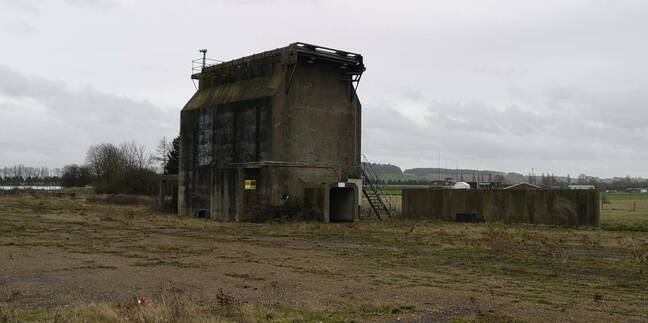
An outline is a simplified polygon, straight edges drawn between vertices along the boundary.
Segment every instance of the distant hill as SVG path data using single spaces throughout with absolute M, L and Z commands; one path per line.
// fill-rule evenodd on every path
M 391 164 L 369 163 L 376 173 L 385 181 L 421 181 L 426 182 L 442 180 L 449 178 L 456 181 L 476 181 L 478 180 L 482 182 L 499 181 L 505 184 L 511 184 L 530 181 L 528 175 L 524 175 L 519 173 L 488 170 L 464 169 L 432 168 L 413 168 L 402 171 L 400 167 Z M 560 177 L 556 176 L 554 180 L 562 181 L 566 181 L 566 177 Z M 536 174 L 536 181 L 541 182 L 541 174 Z
M 363 163 L 364 165 L 368 165 L 372 169 L 378 174 L 380 178 L 386 182 L 400 181 L 402 182 L 415 180 L 416 182 L 423 179 L 413 174 L 408 174 L 403 172 L 400 167 L 391 164 L 371 163 Z
M 373 169 L 376 173 L 381 175 L 384 174 L 402 174 L 402 171 L 400 167 L 391 164 L 369 163 L 362 163 L 366 165 L 367 165 Z
M 436 180 L 450 178 L 456 181 L 476 181 L 480 176 L 479 181 L 500 181 L 506 183 L 518 183 L 524 181 L 528 181 L 528 177 L 522 174 L 511 172 L 507 172 L 488 170 L 462 169 L 431 168 L 415 168 L 406 170 L 403 172 L 424 180 Z
M 379 176 L 382 181 L 386 184 L 428 184 L 440 180 L 444 180 L 450 178 L 455 181 L 465 181 L 469 182 L 479 180 L 480 182 L 501 181 L 504 185 L 515 184 L 522 182 L 533 182 L 544 187 L 551 187 L 558 186 L 565 187 L 569 183 L 591 184 L 602 190 L 608 189 L 613 190 L 618 190 L 629 188 L 648 187 L 648 180 L 640 177 L 622 177 L 602 178 L 590 176 L 584 174 L 574 175 L 571 177 L 540 173 L 535 174 L 535 179 L 530 179 L 528 174 L 526 175 L 518 173 L 489 170 L 463 169 L 433 168 L 417 168 L 407 169 L 403 171 L 400 167 L 390 164 L 372 163 L 368 163 Z

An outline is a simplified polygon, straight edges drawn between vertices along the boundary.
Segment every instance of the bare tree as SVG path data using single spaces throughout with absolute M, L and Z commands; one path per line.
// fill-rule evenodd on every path
M 167 163 L 167 156 L 171 150 L 172 145 L 168 142 L 166 141 L 166 137 L 163 137 L 160 141 L 156 149 L 154 154 L 153 159 L 155 162 L 160 164 L 160 172 L 164 174 L 164 169 Z
M 88 151 L 87 158 L 87 162 L 95 178 L 94 182 L 95 188 L 99 191 L 109 193 L 144 193 L 149 194 L 153 192 L 158 179 L 153 169 L 152 157 L 146 146 L 139 146 L 132 142 L 127 143 L 123 143 L 118 146 L 108 143 L 91 146 Z
M 151 169 L 152 167 L 153 156 L 149 153 L 147 147 L 143 145 L 138 146 L 133 141 L 126 143 L 122 143 L 119 147 L 119 151 L 123 158 L 127 168 L 144 169 Z
M 97 145 L 91 146 L 88 151 L 86 160 L 96 177 L 102 179 L 109 179 L 116 175 L 121 170 L 126 167 L 126 162 L 119 150 L 119 148 L 109 143 L 105 143 Z

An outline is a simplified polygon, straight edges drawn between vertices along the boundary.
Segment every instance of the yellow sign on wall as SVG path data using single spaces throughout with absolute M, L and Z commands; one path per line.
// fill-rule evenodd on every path
M 245 190 L 256 190 L 256 180 L 250 180 L 246 179 L 245 182 Z

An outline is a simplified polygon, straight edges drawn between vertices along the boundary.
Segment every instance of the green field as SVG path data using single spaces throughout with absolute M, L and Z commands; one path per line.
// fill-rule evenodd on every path
M 601 203 L 601 210 L 600 227 L 602 230 L 615 231 L 633 231 L 648 232 L 648 199 L 631 200 L 627 199 L 616 199 L 610 198 L 608 203 Z
M 379 176 L 381 180 L 388 181 L 390 180 L 395 181 L 399 180 L 403 181 L 410 180 L 419 180 L 423 179 L 413 175 L 397 174 L 380 174 Z
M 648 198 L 648 194 L 634 193 L 609 193 L 601 192 L 601 198 L 607 197 L 610 200 L 647 200 Z
M 381 190 L 384 194 L 389 195 L 394 195 L 398 196 L 402 195 L 402 188 L 398 187 L 382 187 Z

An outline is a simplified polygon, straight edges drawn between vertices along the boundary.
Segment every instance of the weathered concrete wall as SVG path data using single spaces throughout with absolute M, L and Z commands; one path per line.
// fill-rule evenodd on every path
M 447 221 L 456 221 L 456 214 L 477 214 L 482 216 L 486 222 L 522 223 L 580 226 L 598 226 L 600 213 L 599 192 L 594 190 L 455 190 L 433 189 L 403 189 L 402 201 L 403 217 L 415 219 L 433 219 Z
M 304 198 L 306 211 L 311 219 L 316 219 L 325 222 L 349 222 L 358 221 L 360 209 L 358 206 L 358 198 L 361 187 L 352 183 L 348 183 L 343 189 L 337 186 L 323 185 L 312 187 L 306 187 L 304 190 L 305 194 Z
M 295 46 L 291 46 L 258 54 L 206 68 L 195 77 L 199 80 L 199 89 L 184 107 L 181 116 L 180 160 L 178 209 L 180 214 L 196 214 L 204 212 L 214 219 L 226 221 L 261 221 L 262 209 L 280 206 L 288 200 L 305 200 L 307 188 L 330 186 L 351 178 L 360 178 L 360 159 L 361 107 L 346 70 L 333 60 L 321 60 L 295 56 Z M 308 194 L 324 194 L 318 198 L 308 197 L 318 201 L 318 211 L 323 221 L 328 221 L 329 205 L 319 205 L 331 195 L 329 190 L 310 190 Z M 256 190 L 244 190 L 244 180 L 256 180 Z

